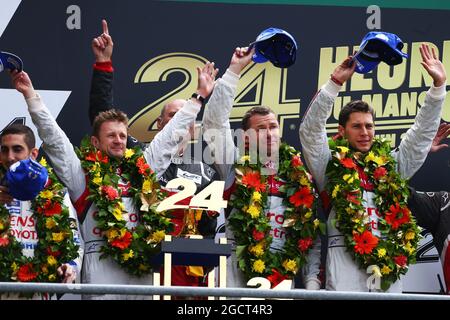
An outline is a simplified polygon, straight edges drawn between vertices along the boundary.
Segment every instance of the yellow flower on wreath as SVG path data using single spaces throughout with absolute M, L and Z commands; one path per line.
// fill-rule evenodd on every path
M 51 218 L 46 218 L 45 220 L 45 224 L 46 228 L 50 230 L 51 229 L 52 229 L 56 226 L 56 222 Z
M 53 192 L 52 192 L 49 190 L 44 190 L 39 193 L 39 197 L 41 197 L 45 199 L 50 199 L 50 201 L 53 197 Z
M 405 239 L 408 240 L 413 240 L 415 238 L 415 234 L 414 231 L 410 230 L 408 230 L 405 235 Z
M 381 273 L 385 275 L 386 275 L 392 272 L 392 269 L 387 266 L 388 265 L 383 265 L 382 270 L 381 268 Z
M 295 274 L 297 270 L 297 265 L 296 261 L 291 259 L 288 259 L 283 261 L 282 265 L 286 270 L 291 272 Z
M 119 236 L 119 233 L 117 229 L 108 229 L 110 230 L 106 231 L 106 235 L 108 239 L 108 241 L 111 241 L 115 239 Z
M 96 174 L 93 180 L 91 181 L 95 184 L 99 186 L 101 186 L 103 181 L 102 176 L 101 178 L 100 173 L 99 173 L 97 174 Z
M 151 180 L 149 179 L 151 178 L 148 178 L 143 181 L 142 190 L 142 192 L 145 194 L 150 194 L 152 191 L 152 187 L 153 185 Z
M 57 259 L 56 261 L 55 257 L 50 255 L 50 256 L 47 257 L 47 261 L 48 265 L 52 266 L 57 264 Z
M 60 242 L 64 240 L 65 236 L 65 234 L 61 232 L 57 233 L 52 233 L 52 240 L 56 242 Z
M 114 208 L 112 212 L 117 221 L 122 221 L 123 219 L 122 213 L 123 207 L 123 206 L 122 202 L 119 202 L 119 205 Z
M 249 252 L 258 257 L 262 256 L 264 253 L 264 243 L 262 242 L 259 243 L 253 246 L 249 246 Z
M 163 239 L 164 241 L 165 235 L 166 235 L 164 231 L 160 230 L 155 232 L 151 235 L 151 240 L 156 243 L 160 243 Z
M 136 152 L 132 149 L 126 149 L 125 153 L 124 154 L 125 159 L 130 159 L 135 153 Z
M 131 250 L 127 253 L 122 254 L 122 257 L 123 261 L 126 261 L 133 257 L 134 257 L 134 251 L 130 249 Z
M 338 183 L 334 188 L 332 192 L 332 198 L 336 198 L 338 193 L 340 190 L 340 186 Z
M 258 273 L 263 273 L 265 269 L 265 263 L 261 259 L 257 259 L 259 260 L 254 261 L 252 268 L 252 270 Z
M 379 258 L 384 258 L 382 257 L 386 256 L 386 249 L 384 248 L 378 248 L 377 250 L 377 254 Z
M 250 214 L 253 219 L 254 217 L 254 219 L 259 217 L 260 213 L 260 208 L 257 207 L 259 206 L 251 205 L 250 206 L 246 212 Z
M 252 197 L 252 201 L 255 202 L 260 202 L 262 198 L 262 196 L 260 192 L 255 191 L 254 193 L 253 191 Z
M 48 165 L 48 164 L 45 158 L 43 156 L 39 162 L 42 166 L 47 167 Z

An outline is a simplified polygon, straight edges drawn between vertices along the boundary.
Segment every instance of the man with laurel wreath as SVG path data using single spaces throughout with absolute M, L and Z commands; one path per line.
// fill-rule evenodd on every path
M 82 283 L 109 284 L 152 284 L 152 276 L 149 270 L 139 277 L 126 271 L 110 256 L 100 258 L 101 254 L 100 248 L 106 245 L 103 233 L 98 227 L 95 216 L 98 212 L 97 205 L 87 198 L 91 192 L 89 185 L 88 173 L 83 169 L 82 162 L 77 156 L 69 139 L 58 125 L 38 94 L 34 90 L 31 81 L 25 71 L 16 75 L 16 88 L 24 94 L 32 120 L 38 129 L 39 134 L 44 143 L 43 148 L 54 166 L 55 172 L 69 191 L 70 197 L 76 208 L 81 226 L 81 232 L 86 245 L 85 250 L 82 279 Z M 154 139 L 146 149 L 143 155 L 148 165 L 144 163 L 139 163 L 140 170 L 147 170 L 148 166 L 157 173 L 162 172 L 169 163 L 165 158 L 172 158 L 179 150 L 181 138 L 187 136 L 187 130 L 194 121 L 202 105 L 197 99 L 191 99 L 186 101 L 183 107 Z M 94 124 L 94 132 L 90 140 L 92 145 L 108 157 L 120 160 L 128 156 L 132 157 L 134 151 L 126 148 L 128 128 L 128 120 L 125 114 L 116 110 L 99 113 Z M 139 212 L 140 208 L 135 208 L 133 200 L 128 194 L 132 187 L 133 181 L 129 181 L 122 176 L 123 172 L 120 168 L 116 171 L 123 207 L 116 218 L 126 221 L 126 228 L 131 231 L 139 225 L 139 221 L 135 212 Z M 83 295 L 82 299 L 145 299 L 149 297 L 138 295 Z M 106 190 L 105 197 L 117 199 L 117 190 Z M 199 88 L 204 88 L 205 83 L 199 83 Z M 123 259 L 132 258 L 131 254 Z M 208 96 L 208 94 L 200 92 L 201 95 Z M 126 241 L 117 245 L 126 245 Z M 124 239 L 129 242 L 134 239 Z
M 23 201 L 15 199 L 10 195 L 7 186 L 0 186 L 0 205 L 5 206 L 9 213 L 9 222 L 0 221 L 0 250 L 7 255 L 8 248 L 12 243 L 7 234 L 11 233 L 22 249 L 21 254 L 28 258 L 38 258 L 37 255 L 42 254 L 42 250 L 36 250 L 40 243 L 39 235 L 43 235 L 42 230 L 38 230 L 38 220 L 48 215 L 44 214 L 39 217 L 32 207 L 32 201 Z M 0 136 L 0 143 L 1 147 L 0 160 L 4 170 L 6 170 L 21 160 L 30 159 L 36 160 L 39 151 L 35 146 L 35 137 L 33 131 L 27 126 L 20 124 L 14 124 L 4 129 Z M 68 210 L 69 220 L 67 224 L 70 228 L 73 236 L 72 240 L 67 237 L 68 242 L 73 242 L 71 253 L 77 256 L 72 260 L 68 261 L 57 267 L 57 274 L 49 274 L 49 280 L 57 281 L 58 276 L 63 283 L 71 283 L 75 281 L 80 273 L 83 254 L 83 248 L 78 227 L 76 212 L 71 202 L 67 191 L 63 191 L 64 195 L 62 203 Z M 28 264 L 28 268 L 24 265 L 17 265 L 18 270 L 14 270 L 14 279 L 21 282 L 36 281 L 36 279 L 43 279 L 43 271 L 49 268 L 43 264 L 36 270 Z M 0 300 L 7 299 L 21 299 L 27 297 L 16 293 L 0 293 Z M 56 298 L 46 293 L 35 293 L 30 298 L 34 300 L 46 300 Z M 56 264 L 58 256 L 55 251 L 56 258 L 48 256 L 46 260 Z M 6 261 L 2 261 L 2 265 L 10 269 L 15 267 L 7 265 Z M 53 216 L 47 217 L 49 223 L 54 223 Z M 39 226 L 50 226 L 47 224 L 39 221 Z M 65 242 L 65 240 L 56 242 L 52 246 Z M 13 77 L 13 84 L 17 84 L 16 77 Z M 11 279 L 3 279 L 3 281 L 11 281 Z M 5 229 L 9 224 L 9 228 Z
M 319 230 L 319 220 L 315 218 L 313 206 L 315 200 L 313 188 L 304 188 L 304 196 L 298 192 L 289 197 L 284 189 L 291 181 L 286 181 L 280 177 L 278 169 L 281 168 L 281 150 L 290 155 L 288 166 L 295 168 L 302 168 L 302 180 L 308 186 L 311 182 L 309 174 L 304 170 L 300 157 L 293 147 L 281 144 L 279 123 L 276 115 L 270 108 L 262 106 L 250 108 L 244 116 L 242 122 L 242 136 L 237 135 L 239 150 L 234 144 L 229 120 L 241 72 L 251 63 L 253 51 L 246 48 L 236 48 L 227 71 L 216 86 L 222 85 L 226 90 L 226 95 L 219 101 L 210 101 L 203 117 L 204 135 L 225 184 L 224 198 L 229 198 L 234 205 L 226 218 L 226 233 L 228 242 L 232 244 L 232 255 L 227 260 L 227 287 L 247 287 L 247 283 L 251 278 L 262 277 L 270 281 L 270 287 L 275 287 L 286 279 L 292 279 L 301 268 L 307 289 L 320 289 L 320 282 L 317 276 L 320 264 L 320 242 L 312 242 Z M 286 201 L 298 195 L 299 202 L 305 199 L 309 199 L 307 214 L 301 218 L 310 226 L 310 236 L 296 241 L 291 246 L 294 231 L 287 228 L 300 225 L 298 219 L 285 219 L 287 210 Z M 246 188 L 252 193 L 252 197 L 239 198 Z M 257 158 L 261 167 L 250 169 Z M 240 200 L 247 202 L 238 209 L 235 204 Z M 255 177 L 254 184 L 250 183 L 251 176 Z M 290 248 L 287 259 L 286 248 Z M 296 211 L 292 204 L 291 212 Z M 239 240 L 236 236 L 239 228 Z M 296 204 L 297 209 L 302 205 Z
M 328 247 L 326 269 L 326 290 L 367 292 L 372 291 L 402 292 L 401 279 L 400 275 L 406 273 L 409 262 L 405 254 L 410 253 L 411 263 L 415 258 L 415 248 L 410 243 L 418 240 L 418 230 L 406 206 L 408 192 L 405 180 L 411 178 L 422 165 L 425 160 L 439 125 L 443 105 L 446 94 L 446 76 L 445 69 L 433 50 L 423 43 L 420 49 L 422 60 L 421 64 L 434 81 L 426 96 L 425 102 L 418 112 L 413 126 L 407 131 L 398 148 L 381 156 L 376 155 L 374 148 L 387 148 L 386 144 L 375 139 L 374 112 L 364 101 L 353 101 L 342 108 L 339 118 L 339 135 L 345 139 L 335 140 L 348 146 L 340 145 L 332 140 L 329 145 L 326 130 L 326 122 L 332 110 L 335 99 L 345 82 L 350 79 L 354 72 L 356 63 L 350 64 L 352 56 L 342 62 L 334 71 L 330 79 L 318 92 L 309 107 L 300 128 L 300 137 L 306 162 L 315 179 L 325 205 L 331 200 L 332 207 L 328 219 Z M 402 203 L 393 203 L 388 211 L 379 210 L 390 197 L 385 193 L 386 198 L 379 197 L 380 191 L 393 186 L 392 193 L 400 192 Z M 374 261 L 391 261 L 390 264 L 374 263 L 366 268 L 362 267 L 359 262 L 370 255 Z M 350 172 L 343 176 L 339 185 L 330 180 L 330 173 L 336 173 L 339 177 L 339 172 Z M 356 190 L 341 193 L 339 189 L 351 184 L 356 186 Z M 393 257 L 388 255 L 390 250 L 407 252 Z M 356 227 L 346 233 L 341 233 L 340 228 L 351 227 L 352 222 Z M 372 286 L 371 278 L 380 280 L 381 286 Z M 401 231 L 401 227 L 408 223 L 411 227 L 405 232 Z M 394 243 L 388 247 L 379 248 L 379 243 L 390 243 Z M 378 167 L 374 172 L 369 168 L 369 164 Z M 347 206 L 335 209 L 346 200 Z M 394 277 L 389 278 L 398 268 L 398 274 Z M 345 154 L 354 154 L 350 160 Z M 384 169 L 389 165 L 393 167 L 389 170 Z M 383 282 L 386 277 L 391 280 Z M 362 208 L 356 211 L 352 208 Z

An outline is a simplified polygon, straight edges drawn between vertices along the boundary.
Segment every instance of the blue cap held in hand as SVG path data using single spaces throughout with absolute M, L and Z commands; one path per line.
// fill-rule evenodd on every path
M 291 34 L 281 29 L 277 28 L 268 28 L 261 32 L 253 43 L 250 44 L 249 49 L 255 47 L 255 52 L 252 58 L 253 61 L 257 63 L 261 63 L 269 61 L 275 66 L 281 68 L 286 68 L 294 64 L 296 60 L 297 43 Z
M 365 35 L 360 45 L 360 48 L 353 58 L 356 64 L 355 72 L 362 74 L 368 73 L 376 67 L 382 61 L 390 65 L 397 65 L 403 62 L 403 58 L 408 58 L 408 55 L 401 51 L 404 45 L 401 39 L 395 34 L 384 32 L 370 32 Z
M 11 53 L 0 51 L 0 72 L 1 72 L 5 69 L 9 69 L 10 71 L 17 70 L 20 72 L 23 70 L 23 63 L 21 59 L 17 56 Z
M 10 195 L 15 199 L 23 201 L 33 200 L 44 188 L 48 179 L 48 173 L 47 169 L 37 162 L 31 159 L 26 159 L 17 162 L 10 166 L 10 167 L 6 173 L 6 179 L 8 186 Z

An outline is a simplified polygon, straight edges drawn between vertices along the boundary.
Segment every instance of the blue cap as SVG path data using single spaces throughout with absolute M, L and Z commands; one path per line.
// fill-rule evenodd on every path
M 403 58 L 408 58 L 408 55 L 401 51 L 404 45 L 401 39 L 395 34 L 384 32 L 368 32 L 360 44 L 360 48 L 353 58 L 356 64 L 355 72 L 363 74 L 367 73 L 374 69 L 382 61 L 390 65 L 397 65 L 403 62 Z
M 0 51 L 0 71 L 1 73 L 4 69 L 8 69 L 12 71 L 17 69 L 20 73 L 23 69 L 23 63 L 21 59 L 17 56 L 11 53 Z
M 15 199 L 23 201 L 33 200 L 44 188 L 48 179 L 48 174 L 47 169 L 37 162 L 31 159 L 26 159 L 17 162 L 10 166 L 10 167 L 6 173 L 6 179 L 8 186 L 10 195 Z
M 253 43 L 250 44 L 250 49 L 255 46 L 255 52 L 252 58 L 253 61 L 257 63 L 261 63 L 269 61 L 276 67 L 285 68 L 294 64 L 296 59 L 297 44 L 292 35 L 282 29 L 274 28 L 268 28 L 261 32 Z

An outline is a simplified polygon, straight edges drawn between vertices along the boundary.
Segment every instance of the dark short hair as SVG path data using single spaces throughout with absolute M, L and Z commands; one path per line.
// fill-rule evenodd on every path
M 128 119 L 127 115 L 123 112 L 119 110 L 115 109 L 111 109 L 111 110 L 104 111 L 99 113 L 95 118 L 93 124 L 93 136 L 97 137 L 98 139 L 101 125 L 106 122 L 120 122 L 124 124 L 128 127 Z
M 4 136 L 9 135 L 23 135 L 25 143 L 29 149 L 31 149 L 35 148 L 36 142 L 35 136 L 33 132 L 28 126 L 21 124 L 13 124 L 4 129 L 2 133 L 0 135 L 0 145 Z
M 264 116 L 265 115 L 272 114 L 276 115 L 274 111 L 268 107 L 264 106 L 255 106 L 247 111 L 244 115 L 242 119 L 241 125 L 243 130 L 248 130 L 249 128 L 250 118 L 255 115 L 260 115 Z
M 351 114 L 357 112 L 369 113 L 371 114 L 373 119 L 375 118 L 375 114 L 374 109 L 365 102 L 361 100 L 355 100 L 346 104 L 341 110 L 339 114 L 339 118 L 338 121 L 339 125 L 345 127 L 345 126 L 349 119 Z

